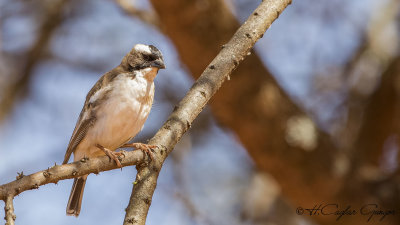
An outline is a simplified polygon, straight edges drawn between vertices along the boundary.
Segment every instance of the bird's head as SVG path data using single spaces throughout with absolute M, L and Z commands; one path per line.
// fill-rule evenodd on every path
M 162 54 L 156 47 L 152 45 L 136 44 L 132 50 L 126 55 L 122 61 L 122 66 L 126 68 L 130 71 L 135 70 L 139 70 L 147 68 L 150 68 L 165 69 L 165 66 Z

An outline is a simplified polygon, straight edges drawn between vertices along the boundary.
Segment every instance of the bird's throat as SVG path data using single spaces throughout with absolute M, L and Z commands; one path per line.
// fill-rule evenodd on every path
M 142 70 L 143 77 L 148 81 L 151 82 L 153 82 L 157 74 L 159 69 L 154 67 L 150 67 L 152 68 L 147 68 Z

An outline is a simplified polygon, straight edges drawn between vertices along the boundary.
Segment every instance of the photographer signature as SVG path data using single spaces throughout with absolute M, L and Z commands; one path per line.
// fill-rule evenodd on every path
M 341 209 L 339 204 L 333 203 L 329 204 L 322 204 L 316 205 L 312 208 L 308 208 L 298 207 L 295 212 L 299 215 L 306 215 L 313 216 L 318 215 L 327 216 L 332 215 L 336 216 L 336 221 L 339 221 L 342 217 L 347 216 L 361 215 L 367 217 L 367 222 L 371 221 L 374 217 L 379 218 L 379 221 L 383 221 L 386 216 L 395 215 L 395 210 L 391 209 L 392 210 L 383 209 L 377 204 L 371 203 L 373 204 L 366 204 L 358 208 L 352 208 L 351 204 L 346 207 Z

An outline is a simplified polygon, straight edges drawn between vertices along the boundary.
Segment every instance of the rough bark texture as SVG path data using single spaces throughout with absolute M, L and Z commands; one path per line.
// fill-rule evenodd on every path
M 6 224 L 4 225 L 14 225 L 15 223 L 16 215 L 15 217 L 14 210 L 13 201 L 13 197 L 12 195 L 8 195 L 5 202 L 5 208 L 4 206 L 5 212 L 5 216 Z
M 62 165 L 55 165 L 52 167 L 27 176 L 24 176 L 22 172 L 17 176 L 16 180 L 0 186 L 0 200 L 6 201 L 8 195 L 15 196 L 27 190 L 37 189 L 41 186 L 50 183 L 56 183 L 61 180 L 74 178 L 91 173 L 97 173 L 118 168 L 114 161 L 111 161 L 108 156 L 103 156 L 101 157 L 83 159 L 73 163 Z M 126 166 L 137 165 L 146 162 L 142 151 L 134 151 L 124 152 L 125 157 L 120 160 L 123 167 Z
M 151 202 L 154 191 L 157 183 L 157 179 L 163 163 L 176 144 L 182 136 L 190 127 L 193 121 L 202 110 L 210 99 L 217 91 L 225 80 L 229 79 L 230 74 L 247 55 L 256 42 L 291 1 L 291 0 L 270 0 L 262 2 L 259 6 L 243 25 L 238 29 L 231 39 L 208 66 L 183 99 L 178 105 L 163 126 L 150 141 L 149 144 L 162 146 L 161 150 L 157 152 L 152 163 L 149 166 L 138 168 L 138 173 L 133 188 L 129 204 L 126 210 L 126 214 L 123 225 L 136 224 L 144 225 Z

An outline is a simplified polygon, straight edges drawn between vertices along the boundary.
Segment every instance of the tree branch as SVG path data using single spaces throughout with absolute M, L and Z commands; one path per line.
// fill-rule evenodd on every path
M 149 144 L 161 146 L 162 149 L 156 153 L 153 161 L 149 166 L 138 168 L 138 173 L 133 188 L 129 204 L 126 210 L 124 225 L 135 224 L 145 224 L 148 211 L 152 200 L 152 196 L 156 187 L 158 175 L 165 160 L 176 144 L 185 132 L 190 128 L 191 124 L 205 106 L 210 99 L 217 91 L 225 80 L 229 79 L 229 75 L 248 54 L 258 39 L 262 37 L 265 31 L 269 28 L 272 23 L 291 2 L 291 0 L 264 0 L 247 20 L 237 31 L 231 39 L 209 65 L 175 109 L 168 119 L 154 137 L 150 140 Z
M 15 181 L 5 184 L 0 186 L 0 200 L 7 201 L 7 196 L 15 196 L 27 190 L 37 189 L 41 186 L 50 183 L 56 183 L 61 180 L 79 177 L 86 174 L 102 172 L 118 168 L 114 161 L 110 161 L 109 156 L 102 156 L 100 157 L 83 159 L 79 161 L 63 165 L 56 165 L 52 167 L 27 176 L 25 176 L 21 172 L 17 177 Z M 145 163 L 145 159 L 142 151 L 131 151 L 129 152 L 123 151 L 125 156 L 120 160 L 123 167 L 134 165 L 139 165 Z
M 5 202 L 5 208 L 4 206 L 5 211 L 5 215 L 6 223 L 5 225 L 14 225 L 15 223 L 16 215 L 14 213 L 13 201 L 13 197 L 12 195 L 8 195 Z

